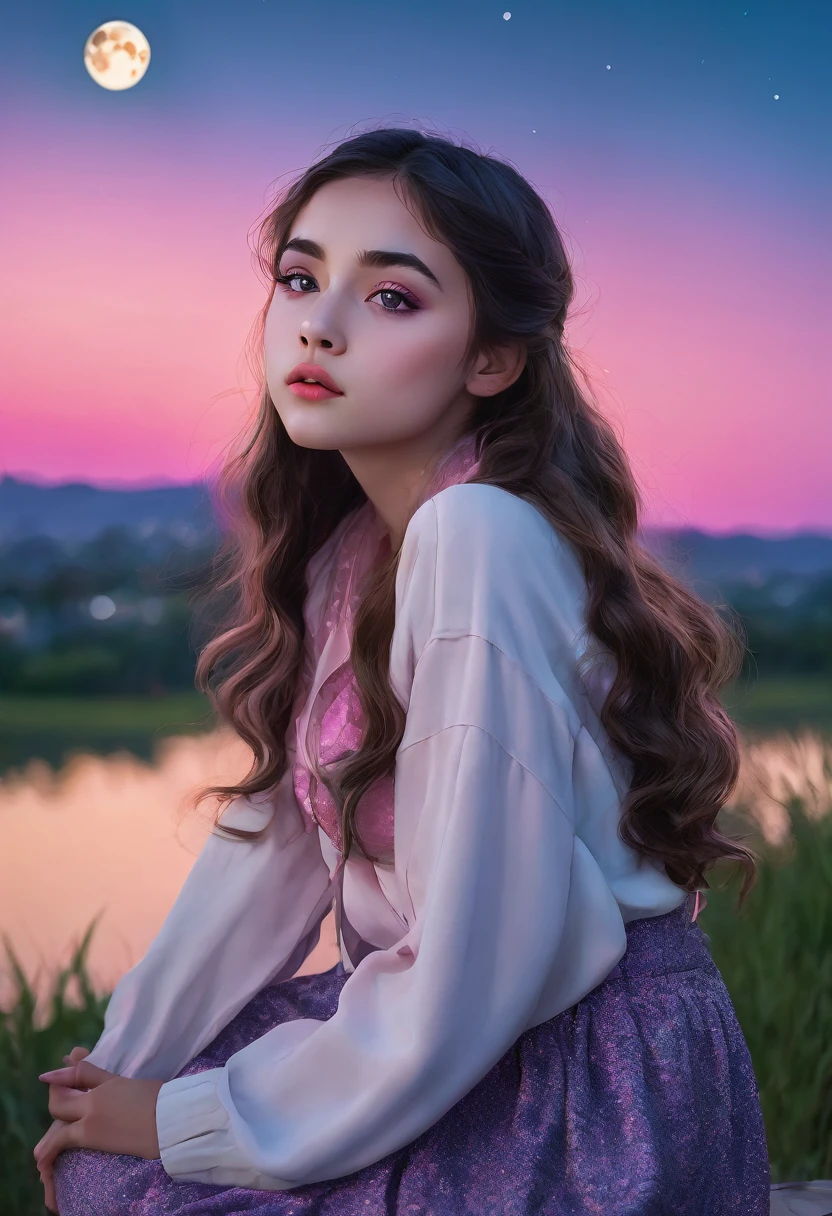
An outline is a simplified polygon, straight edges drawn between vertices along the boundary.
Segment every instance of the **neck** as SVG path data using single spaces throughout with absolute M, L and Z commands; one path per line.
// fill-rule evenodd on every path
M 420 443 L 408 441 L 407 445 L 391 445 L 341 451 L 342 455 L 371 502 L 382 528 L 389 534 L 391 546 L 395 549 L 401 544 L 407 525 L 414 511 L 431 493 L 431 488 L 443 471 L 447 474 L 454 455 L 471 447 L 469 436 L 461 436 L 438 448 L 434 435 Z

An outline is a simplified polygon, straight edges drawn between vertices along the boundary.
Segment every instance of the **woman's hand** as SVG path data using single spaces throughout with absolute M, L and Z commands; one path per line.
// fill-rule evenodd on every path
M 34 1149 L 34 1156 L 45 1188 L 45 1204 L 50 1211 L 57 1212 L 53 1176 L 54 1159 L 66 1148 L 84 1148 L 151 1159 L 160 1157 L 156 1127 L 155 1106 L 162 1081 L 120 1077 L 85 1061 L 86 1049 L 76 1048 L 69 1054 L 67 1067 L 42 1074 L 39 1079 L 49 1084 L 49 1110 L 55 1121 Z
M 56 1135 L 59 1127 L 63 1126 L 63 1121 L 55 1120 L 47 1133 L 35 1147 L 34 1153 L 44 1188 L 44 1203 L 47 1209 L 57 1213 L 57 1206 L 54 1187 L 52 1164 L 55 1154 L 48 1160 L 45 1155 L 42 1167 L 38 1160 L 39 1149 L 47 1147 L 47 1139 Z M 63 1057 L 64 1065 L 74 1065 L 89 1054 L 89 1049 L 81 1047 L 74 1047 L 69 1054 Z

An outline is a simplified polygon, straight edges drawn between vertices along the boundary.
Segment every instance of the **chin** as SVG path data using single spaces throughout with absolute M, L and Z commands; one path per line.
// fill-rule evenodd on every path
M 307 426 L 290 426 L 283 422 L 290 439 L 296 446 L 312 450 L 334 450 L 342 446 L 328 435 L 321 433 L 320 429 Z

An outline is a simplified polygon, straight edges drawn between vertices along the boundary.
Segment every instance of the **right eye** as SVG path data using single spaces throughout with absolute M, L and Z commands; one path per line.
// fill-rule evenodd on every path
M 314 279 L 309 275 L 303 272 L 292 272 L 287 275 L 276 275 L 276 281 L 283 285 L 290 285 L 297 279 L 305 279 L 314 282 Z M 300 292 L 296 292 L 296 294 L 305 293 L 301 290 Z M 289 287 L 290 292 L 293 289 Z

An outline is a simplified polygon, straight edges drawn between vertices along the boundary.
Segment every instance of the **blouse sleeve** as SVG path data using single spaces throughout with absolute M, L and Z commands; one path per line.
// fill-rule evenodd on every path
M 392 947 L 365 955 L 342 989 L 336 1013 L 327 1020 L 304 1018 L 280 1024 L 229 1058 L 226 1066 L 166 1082 L 157 1099 L 157 1125 L 163 1166 L 173 1178 L 277 1191 L 348 1174 L 379 1160 L 415 1139 L 469 1092 L 513 1044 L 527 1026 L 553 968 L 565 920 L 574 840 L 571 794 L 573 738 L 567 712 L 494 642 L 475 634 L 444 636 L 441 628 L 425 641 L 421 623 L 411 634 L 418 643 L 405 734 L 395 762 L 396 876 L 411 915 L 407 934 Z M 432 550 L 428 542 L 399 569 L 415 602 L 434 602 L 418 567 Z M 534 757 L 544 755 L 546 764 L 534 772 Z
M 332 902 L 329 870 L 321 854 L 319 832 L 307 832 L 293 795 L 291 756 L 289 766 L 276 790 L 231 802 L 220 822 L 252 830 L 267 826 L 263 837 L 253 842 L 214 833 L 207 839 L 167 917 L 144 957 L 117 984 L 106 1010 L 104 1030 L 88 1059 L 96 1065 L 124 1076 L 170 1079 L 209 1042 L 262 986 L 293 976 L 319 940 L 321 923 Z

